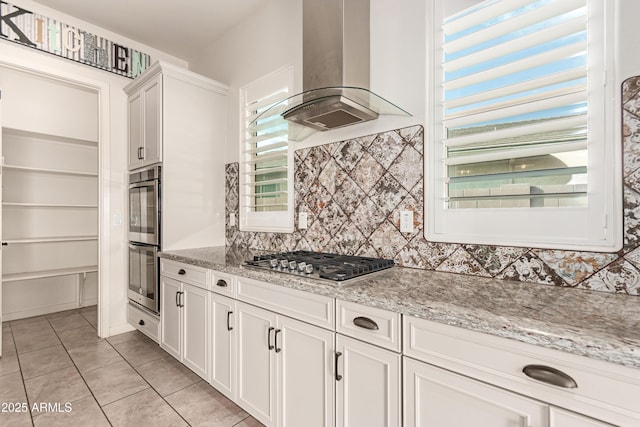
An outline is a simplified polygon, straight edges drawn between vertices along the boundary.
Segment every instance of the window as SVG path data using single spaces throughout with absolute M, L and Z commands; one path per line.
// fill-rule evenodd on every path
M 241 113 L 242 139 L 240 160 L 240 228 L 244 231 L 293 232 L 292 183 L 292 151 L 288 138 L 288 124 L 280 115 L 287 105 L 282 104 L 276 108 L 270 109 L 271 106 L 289 97 L 293 82 L 293 68 L 286 68 L 255 81 L 241 88 Z
M 428 159 L 424 177 L 428 180 L 426 223 L 427 240 L 590 250 L 617 250 L 621 244 L 621 197 L 620 135 L 616 135 L 611 73 L 606 18 L 611 15 L 610 2 L 599 0 L 431 0 L 434 32 L 431 36 L 428 108 L 431 126 L 426 139 Z

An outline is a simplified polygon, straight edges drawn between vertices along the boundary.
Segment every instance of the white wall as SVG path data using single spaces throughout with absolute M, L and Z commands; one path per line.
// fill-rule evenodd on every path
M 101 229 L 101 237 L 104 244 L 101 254 L 103 272 L 108 279 L 102 282 L 102 286 L 107 287 L 108 305 L 110 311 L 101 313 L 101 319 L 105 322 L 102 332 L 107 336 L 131 329 L 126 320 L 127 244 L 125 228 L 122 222 L 126 221 L 127 157 L 127 101 L 122 88 L 132 80 L 4 40 L 0 40 L 0 62 L 68 79 L 108 86 L 108 102 L 102 116 L 108 124 L 108 128 L 102 130 L 107 139 L 102 141 L 100 164 L 105 168 L 101 172 L 104 182 L 101 214 L 105 221 Z M 152 60 L 161 59 L 183 67 L 187 66 L 186 62 L 141 44 L 56 11 L 50 9 L 28 0 L 12 0 L 12 4 L 66 23 L 151 55 Z
M 337 141 L 417 124 L 425 124 L 425 76 L 427 16 L 425 0 L 371 0 L 371 90 L 411 113 L 413 117 L 382 116 L 377 120 L 314 135 L 303 142 L 297 143 L 296 149 Z M 190 59 L 190 67 L 195 71 L 231 85 L 229 101 L 229 129 L 227 155 L 227 163 L 239 161 L 239 115 L 238 98 L 239 88 L 250 81 L 277 69 L 292 64 L 295 68 L 297 89 L 301 91 L 302 37 L 302 0 L 271 0 L 261 9 L 207 48 L 199 57 Z M 640 44 L 640 34 L 637 30 L 637 22 L 640 15 L 640 3 L 636 0 L 614 0 L 616 12 L 616 75 L 618 84 L 628 77 L 640 74 L 640 56 L 634 54 Z M 265 43 L 261 49 L 256 49 L 255 40 Z

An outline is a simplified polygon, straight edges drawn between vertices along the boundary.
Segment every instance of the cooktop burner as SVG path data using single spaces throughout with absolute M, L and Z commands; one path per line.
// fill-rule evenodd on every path
M 344 281 L 393 267 L 394 260 L 333 254 L 329 253 L 302 251 L 293 251 L 280 253 L 255 256 L 253 260 L 245 261 L 246 265 L 258 268 L 306 277 L 319 278 L 335 281 Z

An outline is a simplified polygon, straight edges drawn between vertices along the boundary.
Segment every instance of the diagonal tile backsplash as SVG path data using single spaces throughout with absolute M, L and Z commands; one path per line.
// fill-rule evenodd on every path
M 300 249 L 389 258 L 401 266 L 548 285 L 573 287 L 640 296 L 640 75 L 623 82 L 624 206 L 624 248 L 617 253 L 599 253 L 428 242 L 424 239 L 423 194 L 423 127 L 416 126 L 295 151 L 294 191 L 295 195 L 295 219 L 300 211 L 308 213 L 308 229 L 289 234 L 273 233 L 240 232 L 236 226 L 226 226 L 226 244 L 230 246 L 279 251 Z M 238 216 L 238 163 L 226 165 L 226 219 L 231 214 Z M 399 232 L 399 210 L 411 210 L 414 214 L 414 232 L 410 234 Z

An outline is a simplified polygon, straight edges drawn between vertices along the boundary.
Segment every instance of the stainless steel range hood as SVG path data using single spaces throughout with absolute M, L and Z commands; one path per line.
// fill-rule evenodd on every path
M 375 119 L 382 114 L 392 114 L 410 116 L 407 112 L 369 90 L 370 66 L 370 7 L 369 0 L 303 0 L 303 92 L 288 98 L 270 108 L 283 109 L 282 117 L 289 122 L 289 139 L 296 141 L 304 139 L 317 131 L 325 131 Z M 262 115 L 271 114 L 269 110 Z

